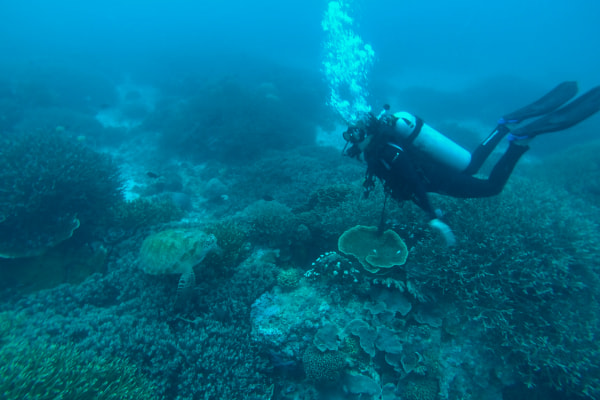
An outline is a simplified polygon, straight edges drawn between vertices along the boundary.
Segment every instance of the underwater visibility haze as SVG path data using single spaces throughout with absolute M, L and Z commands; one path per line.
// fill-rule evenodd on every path
M 600 3 L 591 0 L 455 1 L 324 0 L 243 2 L 26 0 L 0 4 L 0 398 L 83 399 L 427 400 L 600 399 L 600 186 L 599 139 Z M 473 180 L 502 176 L 493 197 L 470 196 L 475 187 L 449 177 L 452 170 Z M 411 139 L 405 146 L 383 139 L 383 149 L 395 148 L 391 158 L 368 147 L 390 126 Z M 418 167 L 412 175 L 391 175 L 405 152 Z M 460 168 L 444 164 L 459 153 Z M 524 109 L 563 82 L 550 96 Z M 436 165 L 445 171 L 430 179 Z

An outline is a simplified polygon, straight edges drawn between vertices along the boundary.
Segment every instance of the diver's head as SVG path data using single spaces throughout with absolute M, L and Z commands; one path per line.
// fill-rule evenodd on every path
M 343 137 L 345 141 L 352 144 L 356 144 L 360 143 L 364 141 L 366 137 L 374 133 L 377 122 L 377 118 L 373 114 L 369 113 L 363 115 L 356 123 L 350 124 L 347 130 L 343 133 Z
M 356 144 L 361 142 L 365 139 L 367 135 L 367 131 L 363 125 L 363 127 L 359 126 L 351 126 L 343 133 L 343 137 L 345 141 L 352 144 Z
M 366 140 L 376 131 L 375 127 L 377 120 L 372 114 L 368 114 L 366 117 L 357 123 L 349 126 L 347 130 L 343 133 L 343 137 L 346 142 L 343 153 L 351 157 L 358 157 L 367 145 L 370 140 Z M 346 149 L 350 144 L 350 148 Z
M 363 144 L 367 135 L 367 131 L 363 127 L 355 126 L 351 126 L 343 133 L 343 137 L 346 142 L 346 144 L 342 152 L 342 154 L 346 155 L 352 158 L 359 158 L 359 157 L 363 150 Z M 348 149 L 348 144 L 350 146 Z

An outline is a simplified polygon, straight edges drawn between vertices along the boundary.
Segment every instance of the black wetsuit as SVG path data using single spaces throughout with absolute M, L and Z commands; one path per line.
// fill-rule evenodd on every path
M 437 217 L 426 193 L 431 192 L 461 198 L 489 197 L 501 192 L 520 157 L 528 150 L 528 146 L 517 145 L 511 142 L 507 150 L 495 166 L 487 179 L 480 179 L 473 176 L 479 169 L 497 144 L 509 132 L 507 127 L 500 125 L 472 155 L 471 162 L 465 171 L 459 171 L 435 161 L 399 136 L 391 125 L 376 121 L 370 128 L 371 141 L 365 149 L 363 155 L 367 165 L 367 184 L 376 177 L 383 181 L 386 190 L 395 199 L 400 201 L 411 200 L 423 210 L 433 219 Z
M 383 181 L 387 192 L 398 200 L 412 200 L 433 219 L 437 217 L 426 193 L 432 192 L 462 198 L 490 197 L 501 192 L 520 157 L 528 150 L 528 146 L 511 141 L 506 151 L 494 167 L 487 180 L 473 177 L 494 149 L 509 132 L 507 123 L 513 125 L 534 117 L 541 117 L 526 125 L 520 126 L 510 132 L 514 139 L 519 140 L 534 137 L 543 133 L 560 131 L 568 128 L 587 118 L 600 110 L 600 86 L 595 87 L 579 97 L 569 102 L 577 94 L 577 82 L 569 81 L 560 84 L 538 100 L 501 118 L 497 127 L 479 146 L 472 154 L 470 163 L 464 171 L 455 170 L 436 161 L 426 154 L 421 154 L 417 148 L 397 134 L 393 126 L 394 120 L 384 117 L 381 121 L 372 116 L 367 131 L 370 142 L 363 151 L 365 160 L 368 164 L 366 186 L 372 186 L 374 176 Z M 356 156 L 360 153 L 360 147 L 353 147 L 349 155 Z M 413 141 L 416 135 L 413 131 L 411 135 Z M 417 126 L 423 122 L 417 119 Z

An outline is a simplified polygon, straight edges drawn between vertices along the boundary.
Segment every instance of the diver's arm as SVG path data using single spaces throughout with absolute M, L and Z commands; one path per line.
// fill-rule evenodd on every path
M 437 230 L 441 234 L 445 241 L 447 246 L 453 246 L 456 242 L 455 236 L 449 226 L 441 220 L 441 212 L 438 210 L 434 210 L 430 202 L 429 197 L 423 185 L 421 184 L 414 188 L 413 201 L 419 207 L 426 212 L 430 219 L 429 226 Z
M 393 197 L 399 200 L 405 200 L 410 199 L 429 216 L 429 225 L 439 231 L 445 239 L 447 245 L 451 246 L 455 244 L 455 239 L 450 229 L 440 218 L 432 206 L 424 182 L 417 172 L 411 160 L 400 146 L 392 142 L 388 142 L 383 148 L 379 155 L 377 162 L 392 174 L 386 176 L 386 186 L 391 192 Z
M 418 174 L 411 158 L 399 145 L 393 142 L 388 142 L 380 153 L 380 163 L 391 173 L 386 180 L 386 185 L 391 189 L 392 194 L 396 194 L 395 198 L 407 200 L 411 199 L 415 204 L 429 215 L 430 219 L 436 218 L 435 212 L 430 202 L 425 185 L 420 175 Z
M 424 186 L 419 182 L 413 186 L 413 192 L 412 201 L 420 208 L 426 213 L 430 220 L 437 218 L 437 215 L 430 202 L 429 196 L 425 190 Z

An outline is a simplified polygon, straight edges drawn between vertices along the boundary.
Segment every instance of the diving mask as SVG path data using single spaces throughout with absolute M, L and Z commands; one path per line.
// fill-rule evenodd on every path
M 355 126 L 352 126 L 347 129 L 343 134 L 343 136 L 344 140 L 353 144 L 359 143 L 363 141 L 364 140 L 366 136 L 366 132 L 365 130 Z

